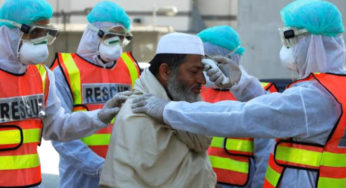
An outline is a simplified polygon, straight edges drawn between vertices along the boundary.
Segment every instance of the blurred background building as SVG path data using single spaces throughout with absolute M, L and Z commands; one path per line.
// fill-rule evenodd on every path
M 280 65 L 278 56 L 281 45 L 277 28 L 281 26 L 279 10 L 286 4 L 293 0 L 263 0 L 259 1 L 243 0 L 219 0 L 213 1 L 201 0 L 112 0 L 124 8 L 132 19 L 132 26 L 131 30 L 134 35 L 134 39 L 126 49 L 132 51 L 134 56 L 138 62 L 147 62 L 151 60 L 154 55 L 158 39 L 165 33 L 176 31 L 192 33 L 197 33 L 207 27 L 218 25 L 229 25 L 236 29 L 240 34 L 243 45 L 246 49 L 242 63 L 248 72 L 261 79 L 270 79 L 291 78 L 293 75 Z M 102 0 L 46 0 L 52 4 L 54 11 L 52 23 L 59 27 L 61 32 L 58 39 L 51 48 L 51 52 L 59 51 L 66 52 L 75 52 L 84 29 L 85 29 L 87 22 L 86 16 L 93 6 Z M 329 0 L 337 5 L 343 14 L 346 14 L 346 1 L 336 0 Z M 51 53 L 48 64 L 53 60 L 55 54 Z M 5 0 L 0 0 L 1 5 Z

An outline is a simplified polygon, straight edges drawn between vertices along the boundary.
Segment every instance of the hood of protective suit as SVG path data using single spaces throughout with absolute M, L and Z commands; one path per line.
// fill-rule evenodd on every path
M 18 55 L 18 51 L 22 35 L 21 31 L 18 30 L 20 29 L 14 28 L 11 29 L 6 26 L 1 26 L 0 29 L 0 69 L 15 74 L 22 74 L 26 72 L 27 66 L 27 65 L 22 64 L 19 60 Z
M 345 45 L 344 40 L 342 36 L 332 37 L 325 36 L 319 35 L 303 35 L 298 38 L 297 44 L 292 47 L 297 67 L 299 78 L 303 78 L 307 77 L 311 73 L 317 72 L 330 73 L 345 73 L 343 66 L 345 62 Z
M 86 28 L 80 41 L 79 45 L 77 49 L 77 54 L 78 54 L 85 59 L 94 64 L 97 65 L 105 67 L 110 67 L 115 63 L 111 62 L 104 64 L 98 57 L 98 55 L 100 55 L 99 51 L 100 39 L 96 32 L 91 30 L 90 28 Z M 121 25 L 122 24 L 107 22 L 94 22 L 93 25 L 98 28 L 110 28 L 118 26 L 125 27 Z
M 132 100 L 135 96 L 150 93 L 162 98 L 169 100 L 166 91 L 152 73 L 147 68 L 136 82 L 134 89 L 135 94 L 128 99 L 117 116 L 113 130 L 108 152 L 100 180 L 100 186 L 105 185 L 109 187 L 143 187 L 147 188 L 158 187 L 199 187 L 214 188 L 216 183 L 216 177 L 212 169 L 206 152 L 211 141 L 210 137 L 203 136 L 175 130 L 161 124 L 156 120 L 144 114 L 134 114 L 131 109 Z

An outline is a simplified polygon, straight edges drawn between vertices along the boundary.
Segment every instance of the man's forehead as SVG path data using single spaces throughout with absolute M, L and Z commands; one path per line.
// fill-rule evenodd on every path
M 188 54 L 186 57 L 186 61 L 184 62 L 185 66 L 191 67 L 202 68 L 203 66 L 202 61 L 201 63 L 202 57 L 201 55 Z

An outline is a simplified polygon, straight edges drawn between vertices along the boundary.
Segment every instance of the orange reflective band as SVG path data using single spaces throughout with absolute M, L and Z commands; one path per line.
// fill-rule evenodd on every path
M 346 153 L 343 154 L 339 153 L 323 152 L 322 157 L 321 165 L 331 167 L 346 167 Z
M 253 142 L 252 140 L 240 139 L 227 138 L 226 145 L 226 149 L 232 151 L 240 151 L 249 153 L 253 153 Z
M 47 76 L 46 70 L 44 66 L 44 65 L 39 64 L 35 66 L 37 67 L 39 72 L 41 76 L 42 81 L 42 85 L 43 91 L 45 91 Z
M 243 162 L 235 160 L 228 158 L 219 157 L 215 156 L 209 156 L 209 159 L 213 167 L 213 168 L 217 168 L 227 170 L 236 171 L 234 172 L 248 173 L 249 167 L 249 163 L 247 162 Z
M 0 131 L 0 145 L 11 144 L 18 144 L 22 141 L 21 140 L 20 130 L 9 130 L 5 131 Z M 24 129 L 23 132 L 23 143 L 35 143 L 40 141 L 40 136 L 41 130 L 39 129 Z
M 346 178 L 340 179 L 333 178 L 319 177 L 319 179 L 318 183 L 317 188 L 345 188 L 346 186 Z
M 224 139 L 226 138 L 220 137 L 213 137 L 210 145 L 212 147 L 219 148 L 223 148 Z
M 276 148 L 275 155 L 275 159 L 279 164 L 291 166 L 297 166 L 309 168 L 313 169 L 317 169 L 319 168 L 322 157 L 322 153 L 317 151 L 313 151 L 300 148 L 291 147 L 287 147 L 282 144 L 278 144 Z
M 93 135 L 86 137 L 85 137 L 81 139 L 86 145 L 91 146 L 104 145 L 108 145 L 110 141 L 111 135 L 112 134 L 93 134 Z
M 131 79 L 132 84 L 131 85 L 133 89 L 136 80 L 138 79 L 139 75 L 138 71 L 134 63 L 131 59 L 127 53 L 123 53 L 121 57 L 126 65 L 129 71 Z
M 63 60 L 63 62 L 66 68 L 70 79 L 70 83 L 73 95 L 74 103 L 75 104 L 82 104 L 81 87 L 81 78 L 79 69 L 70 53 L 61 53 L 61 56 Z
M 0 156 L 0 170 L 6 170 L 23 169 L 36 167 L 40 165 L 38 154 L 27 154 L 29 155 L 10 156 Z
M 271 83 L 267 82 L 261 82 L 261 86 L 264 88 L 269 84 Z
M 281 174 L 272 169 L 270 166 L 268 166 L 266 171 L 265 178 L 273 187 L 276 187 L 279 181 Z
M 247 139 L 229 138 L 217 137 L 213 137 L 210 147 L 220 148 L 224 148 L 224 143 L 226 138 L 227 139 L 226 144 L 226 149 L 230 151 L 238 151 L 242 152 L 253 153 L 253 140 L 251 139 Z
M 88 111 L 86 107 L 82 106 L 74 106 L 73 109 L 74 112 L 79 111 Z

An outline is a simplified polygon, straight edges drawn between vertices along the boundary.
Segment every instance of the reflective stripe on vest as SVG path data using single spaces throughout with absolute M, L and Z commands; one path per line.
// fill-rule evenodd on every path
M 82 104 L 81 84 L 81 78 L 79 69 L 74 61 L 74 60 L 71 54 L 69 53 L 61 53 L 61 56 L 64 63 L 64 66 L 66 66 L 68 72 L 69 80 L 68 80 L 72 91 L 73 99 L 75 105 L 78 104 Z
M 14 170 L 30 168 L 36 167 L 40 165 L 38 154 L 27 154 L 29 155 L 11 156 L 0 156 L 0 161 L 1 161 L 0 165 L 0 169 L 3 170 Z
M 138 78 L 139 74 L 138 71 L 139 71 L 134 62 L 130 56 L 130 53 L 128 52 L 121 54 L 121 57 L 125 64 L 126 64 L 129 71 L 132 83 L 132 87 L 134 87 L 135 83 L 135 82 Z
M 86 88 L 90 88 L 90 91 L 96 92 L 96 88 L 101 88 L 101 86 L 109 87 L 118 86 L 120 87 L 125 86 L 131 89 L 131 87 L 139 76 L 139 69 L 130 55 L 130 53 L 123 53 L 114 68 L 110 69 L 105 69 L 92 64 L 83 59 L 76 54 L 60 53 L 58 55 L 60 67 L 61 67 L 66 78 L 73 96 L 74 104 L 73 111 L 85 111 L 98 109 L 102 108 L 105 101 L 101 101 L 97 103 L 88 103 L 88 100 L 84 97 L 88 96 Z M 83 138 L 81 140 L 100 156 L 105 158 L 110 140 L 111 132 L 115 118 L 114 118 L 109 127 L 101 129 L 94 134 Z M 118 92 L 120 90 L 114 89 Z M 102 91 L 98 90 L 100 94 Z
M 39 129 L 24 129 L 22 134 L 23 138 L 23 142 L 21 139 L 21 136 L 19 131 L 13 130 L 8 130 L 0 131 L 0 136 L 1 140 L 0 141 L 0 145 L 8 145 L 12 144 L 27 143 L 33 143 L 37 142 L 37 144 L 40 140 L 40 136 L 41 130 Z M 1 146 L 0 147 L 1 149 Z
M 250 159 L 253 155 L 253 138 L 233 138 L 213 137 L 211 144 L 208 150 L 209 159 L 210 159 L 213 169 L 217 175 L 217 179 L 218 183 L 240 186 L 245 186 L 249 178 Z M 204 101 L 211 102 L 216 102 L 224 100 L 236 100 L 234 96 L 229 91 L 217 90 L 211 88 L 207 88 L 203 87 L 202 90 L 201 95 Z M 261 83 L 266 90 L 277 91 L 275 85 L 271 83 Z
M 212 141 L 210 146 L 213 147 L 218 148 L 222 148 L 226 149 L 228 153 L 235 154 L 251 156 L 253 155 L 253 139 L 249 139 L 233 138 L 213 137 Z
M 305 169 L 318 171 L 318 177 L 317 188 L 335 187 L 346 187 L 346 148 L 338 146 L 343 138 L 346 125 L 346 115 L 341 114 L 339 121 L 338 121 L 325 145 L 321 146 L 294 142 L 290 139 L 286 140 L 277 140 L 275 151 L 275 155 L 271 154 L 268 167 L 265 178 L 265 183 L 264 187 L 277 187 L 280 183 L 280 178 L 285 167 L 289 167 Z M 318 74 L 313 74 L 307 78 L 298 82 L 313 80 L 318 81 L 336 100 L 342 108 L 342 112 L 345 112 L 346 108 L 346 93 L 344 89 L 346 81 L 346 75 Z
M 41 139 L 42 123 L 39 106 L 44 105 L 42 109 L 43 111 L 46 104 L 49 88 L 49 81 L 47 71 L 43 65 L 29 65 L 25 74 L 20 76 L 14 75 L 0 71 L 0 88 L 7 88 L 1 92 L 0 95 L 1 104 L 14 105 L 11 110 L 15 109 L 16 110 L 11 112 L 22 118 L 14 121 L 10 118 L 9 122 L 3 121 L 0 125 L 0 187 L 21 187 L 38 185 L 41 181 L 40 161 L 37 151 L 37 147 Z M 16 102 L 17 98 L 22 98 L 25 101 Z M 25 113 L 29 114 L 28 109 L 30 110 L 30 115 L 26 117 Z M 25 99 L 30 101 L 30 105 L 26 103 Z M 40 100 L 44 101 L 43 105 Z M 28 108 L 31 104 L 31 109 Z M 41 96 L 37 98 L 34 96 Z M 23 109 L 27 112 L 22 111 Z

